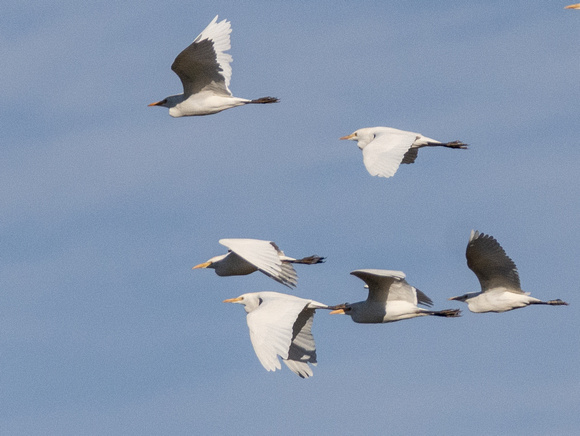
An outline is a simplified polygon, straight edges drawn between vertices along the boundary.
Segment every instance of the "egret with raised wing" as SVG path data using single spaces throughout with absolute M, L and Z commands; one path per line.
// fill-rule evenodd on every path
M 542 301 L 536 298 L 532 297 L 521 289 L 519 275 L 516 265 L 508 256 L 496 239 L 491 236 L 472 230 L 466 251 L 467 265 L 476 274 L 481 286 L 481 292 L 468 293 L 463 295 L 450 298 L 449 300 L 461 301 L 467 303 L 469 311 L 477 313 L 490 312 L 504 312 L 534 304 L 551 305 L 567 305 L 567 303 L 559 299 L 546 301 Z
M 247 104 L 260 104 L 275 103 L 279 101 L 276 97 L 264 97 L 253 100 L 235 97 L 231 93 L 229 86 L 232 72 L 230 64 L 232 57 L 225 52 L 230 49 L 230 37 L 231 29 L 230 22 L 224 20 L 217 22 L 218 16 L 216 16 L 194 41 L 175 58 L 171 68 L 179 77 L 183 86 L 183 93 L 167 97 L 160 101 L 148 105 L 151 106 L 160 106 L 169 108 L 169 113 L 172 117 L 195 116 L 214 114 L 230 108 Z
M 400 271 L 396 271 L 377 269 L 352 270 L 351 274 L 363 280 L 368 286 L 368 300 L 341 305 L 330 314 L 343 314 L 350 315 L 353 321 L 359 323 L 388 323 L 416 317 L 425 316 L 456 317 L 460 316 L 460 309 L 451 309 L 436 311 L 420 308 L 416 305 L 421 304 L 428 307 L 433 305 L 432 300 L 419 290 L 409 284 L 405 279 L 405 274 Z

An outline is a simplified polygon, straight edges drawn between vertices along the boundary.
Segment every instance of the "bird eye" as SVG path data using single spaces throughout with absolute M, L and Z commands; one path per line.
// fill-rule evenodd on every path
M 258 298 L 258 305 L 261 305 L 263 303 L 263 299 L 262 298 Z

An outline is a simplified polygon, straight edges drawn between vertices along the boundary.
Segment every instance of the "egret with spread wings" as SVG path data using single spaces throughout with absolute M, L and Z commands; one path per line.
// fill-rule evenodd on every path
M 171 68 L 179 77 L 183 86 L 183 94 L 173 95 L 154 103 L 149 104 L 149 106 L 160 106 L 169 108 L 169 113 L 172 117 L 195 116 L 214 114 L 230 108 L 247 104 L 262 104 L 279 102 L 277 98 L 267 97 L 251 100 L 235 97 L 231 93 L 229 86 L 232 72 L 230 64 L 232 57 L 225 52 L 230 49 L 230 37 L 231 29 L 230 22 L 223 20 L 217 23 L 218 15 L 212 21 L 193 42 L 176 57 Z
M 291 288 L 297 285 L 297 275 L 292 264 L 312 264 L 323 263 L 325 258 L 315 255 L 299 259 L 286 256 L 274 242 L 254 239 L 222 239 L 218 242 L 229 249 L 228 253 L 213 257 L 207 261 L 193 267 L 193 269 L 204 268 L 213 268 L 218 276 L 248 275 L 256 271 L 260 271 L 278 282 Z
M 440 146 L 450 148 L 465 149 L 469 146 L 460 141 L 444 143 L 426 137 L 420 134 L 386 127 L 361 128 L 350 135 L 339 138 L 343 140 L 351 140 L 356 141 L 363 154 L 363 162 L 369 173 L 373 176 L 389 178 L 395 174 L 401 163 L 410 164 L 414 162 L 418 154 L 419 148 Z
M 545 301 L 532 297 L 521 289 L 519 275 L 516 265 L 508 256 L 496 239 L 491 236 L 472 230 L 466 251 L 466 255 L 468 267 L 476 274 L 481 286 L 481 292 L 468 293 L 463 295 L 450 298 L 450 299 L 467 303 L 470 311 L 475 313 L 490 312 L 503 312 L 528 306 L 532 304 L 555 305 L 568 305 L 560 299 Z
M 227 303 L 236 303 L 243 304 L 246 312 L 251 341 L 255 352 L 263 367 L 270 372 L 281 368 L 278 356 L 280 356 L 289 369 L 301 377 L 306 378 L 313 375 L 310 365 L 317 364 L 315 342 L 311 331 L 314 314 L 316 309 L 333 309 L 331 307 L 315 301 L 275 292 L 257 292 L 244 294 L 236 298 L 223 300 Z
M 378 269 L 362 269 L 353 271 L 350 273 L 363 280 L 368 286 L 368 296 L 367 300 L 350 304 L 348 303 L 329 313 L 350 315 L 353 321 L 359 323 L 385 323 L 399 321 L 405 319 L 429 315 L 445 317 L 460 317 L 460 310 L 452 309 L 436 311 L 420 308 L 416 305 L 421 304 L 428 307 L 433 305 L 432 300 L 419 290 L 407 283 L 404 272 Z

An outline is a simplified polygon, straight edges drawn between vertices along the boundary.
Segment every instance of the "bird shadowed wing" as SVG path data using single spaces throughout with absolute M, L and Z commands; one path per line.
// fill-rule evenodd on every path
M 293 338 L 289 350 L 287 359 L 283 359 L 284 363 L 294 372 L 303 378 L 305 378 L 313 375 L 312 370 L 308 364 L 316 365 L 316 349 L 314 339 L 311 330 L 315 312 L 314 309 L 304 308 L 300 313 L 293 326 Z
M 232 60 L 231 56 L 224 52 L 230 48 L 230 38 L 231 28 L 229 22 L 224 20 L 218 24 L 216 16 L 203 32 L 185 49 L 175 59 L 171 67 L 181 80 L 186 96 L 197 93 L 209 86 L 213 92 L 229 96 L 233 95 L 228 88 L 231 76 L 231 68 L 229 64 Z
M 404 155 L 402 160 L 401 163 L 404 164 L 410 164 L 414 163 L 418 155 L 418 148 L 410 148 Z
M 513 292 L 521 292 L 520 281 L 516 265 L 508 256 L 496 239 L 491 236 L 472 231 L 471 237 L 466 250 L 467 266 L 475 273 L 479 280 L 483 292 L 498 287 L 504 287 Z
M 367 270 L 356 270 L 351 272 L 351 274 L 363 280 L 369 286 L 368 301 L 382 302 L 386 302 L 388 297 L 390 299 L 390 293 L 393 289 L 394 284 L 402 280 L 404 281 L 405 274 L 399 271 L 381 270 L 365 269 Z

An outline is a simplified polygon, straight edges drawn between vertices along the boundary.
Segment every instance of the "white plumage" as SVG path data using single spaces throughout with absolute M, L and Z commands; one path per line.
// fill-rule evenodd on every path
M 207 261 L 193 267 L 193 269 L 204 268 L 213 268 L 218 276 L 248 275 L 256 271 L 260 271 L 278 282 L 290 287 L 295 287 L 297 283 L 297 275 L 292 264 L 315 264 L 324 262 L 324 258 L 314 255 L 299 259 L 286 256 L 274 242 L 254 239 L 222 239 L 218 242 L 229 249 L 228 253 L 213 257 Z
M 359 323 L 387 323 L 415 317 L 432 315 L 446 317 L 455 317 L 460 316 L 460 311 L 456 309 L 434 311 L 417 307 L 420 304 L 431 307 L 433 303 L 424 293 L 407 283 L 404 272 L 376 269 L 361 269 L 350 273 L 363 280 L 368 286 L 368 296 L 367 300 L 350 304 L 346 303 L 339 308 L 331 312 L 331 314 L 345 314 L 350 315 L 353 321 Z
M 469 293 L 449 299 L 467 303 L 470 311 L 475 313 L 490 312 L 503 312 L 527 306 L 531 304 L 560 305 L 568 305 L 560 299 L 545 302 L 533 297 L 521 289 L 519 276 L 516 265 L 508 256 L 496 239 L 491 236 L 472 230 L 466 251 L 467 265 L 476 274 L 481 286 L 481 292 Z
M 458 141 L 443 143 L 419 134 L 387 127 L 371 127 L 359 129 L 350 135 L 342 137 L 339 139 L 357 141 L 358 146 L 362 151 L 364 164 L 371 176 L 378 176 L 388 178 L 395 174 L 401 163 L 410 164 L 414 162 L 417 156 L 419 148 L 430 146 L 440 146 L 450 148 L 466 149 L 468 145 Z
M 169 108 L 169 114 L 173 117 L 210 115 L 237 106 L 248 104 L 262 104 L 279 102 L 277 98 L 267 97 L 251 100 L 234 97 L 229 89 L 230 80 L 232 72 L 230 64 L 232 57 L 225 52 L 230 49 L 230 37 L 231 29 L 230 22 L 223 20 L 217 23 L 218 15 L 212 21 L 191 44 L 178 55 L 170 68 L 179 76 L 183 86 L 183 94 L 169 96 L 158 102 L 152 103 L 148 106 L 160 106 Z
M 255 352 L 263 367 L 270 372 L 281 368 L 279 356 L 291 371 L 303 378 L 313 376 L 311 365 L 316 365 L 316 349 L 314 339 L 311 330 L 315 309 L 331 309 L 333 308 L 315 301 L 275 292 L 256 292 L 244 294 L 236 298 L 223 300 L 227 303 L 236 303 L 243 304 L 246 312 L 251 341 Z

